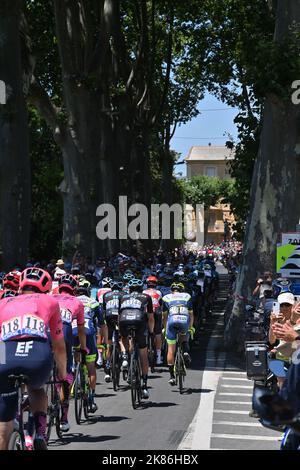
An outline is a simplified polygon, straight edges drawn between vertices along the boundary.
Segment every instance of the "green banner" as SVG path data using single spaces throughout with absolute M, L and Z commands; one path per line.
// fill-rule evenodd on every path
M 298 249 L 298 245 L 286 244 L 287 245 L 277 246 L 276 269 L 276 272 L 279 273 L 281 268 L 283 267 L 286 262 L 286 261 L 292 254 L 297 247 Z

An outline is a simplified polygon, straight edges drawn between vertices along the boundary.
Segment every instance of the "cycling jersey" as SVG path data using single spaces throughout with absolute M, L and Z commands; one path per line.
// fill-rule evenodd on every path
M 63 323 L 63 329 L 64 337 L 66 345 L 67 361 L 67 372 L 70 373 L 72 369 L 73 356 L 72 353 L 73 340 L 72 323 L 74 320 L 74 325 L 79 326 L 84 324 L 84 307 L 82 302 L 75 297 L 68 294 L 64 293 L 62 294 L 52 295 L 58 301 L 60 309 L 61 316 Z
M 120 304 L 120 314 L 124 311 L 131 310 L 135 310 L 137 309 L 141 311 L 146 315 L 148 313 L 153 313 L 153 305 L 152 300 L 150 296 L 146 294 L 137 292 L 133 292 L 129 294 L 123 294 Z
M 122 292 L 118 291 L 111 291 L 106 293 L 105 293 L 103 297 L 103 310 L 105 319 L 107 320 L 108 318 L 112 319 L 114 318 L 118 319 L 120 305 L 120 301 L 124 294 Z
M 177 331 L 179 330 L 182 334 L 187 334 L 190 322 L 190 312 L 192 309 L 192 305 L 191 296 L 187 293 L 174 292 L 174 293 L 168 295 L 163 297 L 163 311 L 169 314 L 168 315 L 166 330 L 166 337 L 168 344 L 175 344 L 176 340 Z
M 99 307 L 99 303 L 87 296 L 81 295 L 76 298 L 83 304 L 84 308 L 84 319 L 85 335 L 93 335 L 97 333 L 97 327 L 103 326 L 103 318 L 100 312 Z M 78 336 L 77 322 L 78 321 L 72 320 L 73 336 Z
M 187 311 L 192 310 L 192 306 L 191 297 L 189 293 L 174 292 L 163 297 L 163 311 L 169 312 L 167 313 L 171 315 L 175 313 L 177 314 L 180 310 L 183 311 Z
M 72 321 L 75 320 L 77 321 L 77 325 L 84 325 L 85 321 L 84 312 L 84 307 L 82 302 L 78 298 L 68 294 L 56 294 L 51 296 L 58 301 L 60 309 L 62 319 L 63 323 L 72 324 Z
M 152 300 L 150 296 L 146 294 L 137 292 L 131 292 L 133 293 L 123 295 L 120 302 L 120 308 L 119 312 L 120 322 L 120 330 L 121 336 L 125 337 L 128 336 L 128 330 L 131 321 L 135 322 L 137 317 L 139 320 L 139 325 L 136 332 L 136 340 L 138 345 L 140 349 L 144 349 L 147 345 L 146 341 L 147 329 L 147 314 L 153 313 L 153 307 Z
M 0 301 L 0 340 L 4 341 L 33 338 L 47 339 L 47 330 L 50 329 L 50 335 L 52 340 L 58 340 L 63 338 L 63 327 L 58 303 L 53 297 L 43 294 L 27 294 L 16 297 L 5 298 Z
M 162 302 L 162 293 L 158 290 L 153 288 L 149 288 L 145 290 L 144 289 L 143 293 L 149 295 L 152 299 L 153 309 L 155 314 L 161 310 Z
M 111 289 L 109 288 L 102 288 L 98 290 L 97 295 L 98 302 L 101 304 L 103 304 L 103 298 L 104 294 L 111 291 Z

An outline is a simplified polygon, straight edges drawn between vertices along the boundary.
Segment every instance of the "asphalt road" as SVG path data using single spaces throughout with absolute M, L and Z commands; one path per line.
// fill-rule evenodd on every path
M 193 348 L 192 355 L 192 365 L 188 372 L 185 384 L 186 388 L 184 394 L 180 395 L 178 387 L 171 387 L 168 383 L 169 374 L 167 368 L 158 368 L 154 374 L 150 374 L 148 383 L 150 394 L 149 400 L 144 400 L 140 409 L 132 410 L 130 391 L 126 383 L 121 382 L 120 391 L 114 392 L 112 385 L 104 383 L 104 373 L 102 369 L 98 370 L 98 376 L 96 392 L 96 402 L 98 406 L 98 410 L 89 422 L 77 425 L 75 419 L 73 402 L 71 402 L 69 415 L 71 427 L 70 431 L 64 434 L 64 441 L 50 440 L 49 449 L 70 450 L 76 449 L 85 450 L 162 450 L 176 450 L 194 417 L 199 405 L 201 395 L 211 392 L 202 388 L 202 378 L 206 355 L 206 349 L 211 333 L 215 328 L 213 316 L 211 321 L 207 324 L 201 340 L 198 345 Z M 52 437 L 56 437 L 55 430 Z

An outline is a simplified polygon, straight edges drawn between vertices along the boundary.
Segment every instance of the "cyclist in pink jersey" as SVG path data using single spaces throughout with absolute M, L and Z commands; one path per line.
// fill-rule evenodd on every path
M 70 384 L 69 392 L 73 381 L 72 367 L 73 363 L 73 358 L 72 349 L 73 343 L 72 324 L 74 327 L 74 321 L 77 326 L 80 345 L 81 354 L 87 354 L 88 350 L 86 346 L 86 336 L 84 326 L 85 321 L 84 314 L 84 306 L 82 302 L 75 297 L 75 291 L 78 286 L 78 282 L 74 276 L 69 274 L 65 274 L 60 277 L 58 289 L 59 293 L 51 296 L 60 303 L 59 304 L 63 325 L 64 337 L 66 345 L 67 357 L 67 377 Z M 68 432 L 70 428 L 68 420 L 69 402 L 69 396 L 65 396 L 62 405 L 62 411 L 60 429 L 64 432 Z
M 53 298 L 44 294 L 51 290 L 52 282 L 51 276 L 45 271 L 39 268 L 27 268 L 21 273 L 20 288 L 21 295 L 17 297 L 5 298 L 0 301 L 0 449 L 7 449 L 10 435 L 13 429 L 13 422 L 17 409 L 17 392 L 8 379 L 8 375 L 25 375 L 28 379 L 28 388 L 31 410 L 33 414 L 36 431 L 34 445 L 35 449 L 47 450 L 46 437 L 46 426 L 47 396 L 43 388 L 51 374 L 53 366 L 53 351 L 58 371 L 58 378 L 66 381 L 66 351 L 63 333 L 63 326 L 58 302 Z M 49 328 L 52 345 L 52 350 L 47 334 Z
M 162 341 L 162 293 L 157 289 L 158 279 L 154 276 L 149 276 L 146 281 L 147 285 L 147 289 L 142 292 L 151 296 L 152 300 L 155 323 L 154 331 L 155 337 L 156 361 L 156 365 L 162 365 L 163 363 L 161 355 Z

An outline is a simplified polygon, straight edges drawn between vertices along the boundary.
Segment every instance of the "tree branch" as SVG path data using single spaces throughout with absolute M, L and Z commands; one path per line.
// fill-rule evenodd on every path
M 48 125 L 52 131 L 56 142 L 61 144 L 62 136 L 62 129 L 58 117 L 60 110 L 54 104 L 51 100 L 49 96 L 34 77 L 29 89 L 28 99 L 29 103 L 33 105 L 37 109 Z
M 164 87 L 161 100 L 160 101 L 160 105 L 157 112 L 152 119 L 152 125 L 155 124 L 159 116 L 161 116 L 166 100 L 168 93 L 170 81 L 171 68 L 172 62 L 172 55 L 173 37 L 174 15 L 174 6 L 171 1 L 170 6 L 170 12 L 169 31 L 168 40 L 167 63 L 167 67 L 165 79 L 164 83 Z

